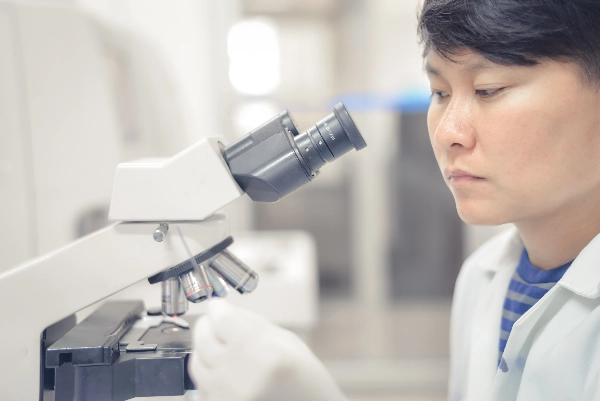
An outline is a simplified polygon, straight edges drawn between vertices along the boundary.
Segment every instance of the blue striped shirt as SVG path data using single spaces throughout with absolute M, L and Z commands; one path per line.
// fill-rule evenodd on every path
M 508 289 L 504 304 L 501 322 L 501 328 L 499 346 L 499 365 L 502 369 L 502 355 L 505 349 L 510 333 L 515 322 L 524 314 L 556 284 L 563 276 L 570 266 L 572 262 L 563 265 L 549 270 L 542 270 L 532 265 L 529 259 L 527 251 L 523 249 L 519 263 L 516 270 L 511 279 Z

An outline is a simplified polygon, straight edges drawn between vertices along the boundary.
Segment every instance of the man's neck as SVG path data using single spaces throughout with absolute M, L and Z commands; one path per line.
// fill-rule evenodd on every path
M 555 215 L 532 220 L 517 222 L 515 223 L 528 254 L 531 264 L 543 270 L 547 270 L 558 267 L 575 259 L 578 255 L 600 231 L 600 204 L 596 199 L 591 202 L 563 210 Z

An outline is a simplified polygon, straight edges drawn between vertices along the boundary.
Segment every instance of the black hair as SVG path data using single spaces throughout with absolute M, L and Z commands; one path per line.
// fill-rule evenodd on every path
M 544 59 L 550 59 L 558 61 L 572 61 L 578 64 L 587 80 L 600 85 L 600 0 L 424 0 L 418 23 L 418 32 L 421 42 L 424 46 L 424 55 L 433 50 L 450 60 L 462 50 L 468 49 L 495 63 L 503 65 L 532 66 Z

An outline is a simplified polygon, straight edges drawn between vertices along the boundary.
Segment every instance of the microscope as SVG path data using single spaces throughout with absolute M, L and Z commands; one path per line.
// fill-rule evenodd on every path
M 0 399 L 11 401 L 44 401 L 44 388 L 51 389 L 54 401 L 122 401 L 136 397 L 181 395 L 194 387 L 187 373 L 187 359 L 191 351 L 191 325 L 195 317 L 181 318 L 188 308 L 188 302 L 198 303 L 215 296 L 226 296 L 228 285 L 242 294 L 252 292 L 260 281 L 258 275 L 226 249 L 232 242 L 227 217 L 216 212 L 245 193 L 256 202 L 275 202 L 316 178 L 321 167 L 353 149 L 361 150 L 366 144 L 343 104 L 338 103 L 330 114 L 303 133 L 299 133 L 286 110 L 230 145 L 218 137 L 205 138 L 169 159 L 145 159 L 121 164 L 117 167 L 109 215 L 113 224 L 54 251 L 0 273 L 0 300 L 5 306 L 14 305 L 18 312 L 6 318 L 0 331 L 4 360 L 0 376 Z M 146 311 L 141 301 L 108 302 L 79 324 L 74 326 L 74 313 L 146 278 L 162 289 L 162 311 Z

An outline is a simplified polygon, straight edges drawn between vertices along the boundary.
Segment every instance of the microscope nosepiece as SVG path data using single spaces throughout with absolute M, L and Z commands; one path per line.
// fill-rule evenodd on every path
M 226 248 L 233 243 L 233 237 L 228 237 L 189 260 L 183 262 L 169 269 L 152 276 L 147 280 L 152 284 L 161 282 L 163 295 L 162 309 L 164 313 L 171 316 L 184 314 L 187 310 L 187 301 L 195 303 L 201 302 L 213 296 L 225 297 L 228 293 L 227 283 L 240 293 L 252 292 L 256 288 L 259 279 L 258 274 L 229 252 Z

